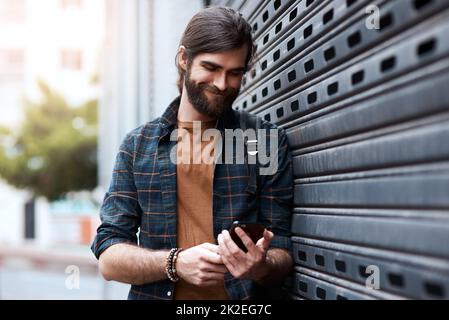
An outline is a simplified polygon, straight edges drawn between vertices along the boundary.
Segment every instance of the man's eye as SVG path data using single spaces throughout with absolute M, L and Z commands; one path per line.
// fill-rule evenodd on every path
M 243 75 L 243 71 L 235 71 L 230 73 L 235 76 L 239 76 Z
M 209 71 L 214 71 L 217 69 L 214 67 L 204 66 L 205 69 Z

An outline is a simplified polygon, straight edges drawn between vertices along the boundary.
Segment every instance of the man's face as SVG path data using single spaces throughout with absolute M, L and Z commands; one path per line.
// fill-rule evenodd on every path
M 187 67 L 185 78 L 185 88 L 187 92 L 189 100 L 195 109 L 202 114 L 212 117 L 217 118 L 222 116 L 231 109 L 233 103 L 239 94 L 241 82 L 245 69 L 245 62 L 247 51 L 246 45 L 244 47 L 220 53 L 206 53 L 197 55 Z

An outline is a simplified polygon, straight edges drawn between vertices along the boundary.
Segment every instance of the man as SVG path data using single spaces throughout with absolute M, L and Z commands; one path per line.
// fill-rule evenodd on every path
M 182 37 L 176 59 L 179 74 L 178 85 L 180 96 L 171 103 L 162 116 L 130 132 L 123 142 L 118 153 L 109 190 L 105 196 L 101 211 L 101 221 L 92 249 L 98 259 L 103 278 L 132 284 L 128 299 L 257 299 L 257 289 L 280 284 L 292 267 L 290 235 L 290 222 L 293 188 L 292 162 L 284 130 L 264 121 L 260 129 L 276 131 L 278 171 L 270 175 L 253 176 L 247 164 L 212 163 L 208 162 L 192 163 L 192 158 L 199 155 L 207 157 L 217 141 L 198 141 L 190 135 L 198 122 L 202 130 L 214 128 L 223 135 L 224 130 L 240 128 L 242 114 L 232 109 L 232 104 L 238 95 L 244 73 L 248 70 L 255 53 L 250 26 L 240 14 L 229 8 L 213 7 L 202 10 L 191 19 Z M 246 253 L 235 244 L 228 231 L 234 220 L 261 222 L 268 229 L 255 244 L 239 227 L 236 232 L 247 248 Z M 178 157 L 183 158 L 184 151 L 191 151 L 190 144 L 184 141 L 199 144 L 187 158 L 187 162 L 173 162 L 170 153 L 174 146 Z M 177 127 L 175 138 L 183 143 L 178 145 L 172 138 Z M 138 243 L 136 235 L 140 229 Z

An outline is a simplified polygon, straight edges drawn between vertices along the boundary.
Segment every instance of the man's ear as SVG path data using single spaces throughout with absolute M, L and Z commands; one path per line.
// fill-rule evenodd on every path
M 185 49 L 186 50 L 185 46 L 181 45 L 178 50 L 178 63 L 181 68 L 185 71 L 187 70 L 188 59 L 187 56 Z

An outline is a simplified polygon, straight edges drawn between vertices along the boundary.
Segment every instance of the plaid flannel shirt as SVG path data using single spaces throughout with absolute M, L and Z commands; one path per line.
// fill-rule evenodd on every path
M 126 135 L 117 155 L 109 190 L 106 192 L 100 212 L 101 223 L 91 248 L 97 259 L 108 246 L 120 243 L 128 243 L 137 244 L 141 247 L 156 250 L 176 248 L 176 197 L 176 163 L 170 162 L 170 150 L 176 145 L 176 141 L 170 141 L 170 135 L 176 124 L 180 98 L 178 97 L 171 103 L 162 116 L 135 129 Z M 291 252 L 290 230 L 293 199 L 293 182 L 292 161 L 285 130 L 262 120 L 261 129 L 278 129 L 278 171 L 272 175 L 259 175 L 259 180 L 252 178 L 248 165 L 216 163 L 213 180 L 213 232 L 215 240 L 223 229 L 229 229 L 233 221 L 259 221 L 272 230 L 275 235 L 269 247 L 283 248 Z M 129 294 L 128 299 L 173 299 L 175 284 L 167 279 L 161 281 L 140 285 L 132 285 Z M 250 299 L 256 298 L 257 285 L 251 280 L 235 279 L 229 272 L 225 277 L 225 287 L 231 300 Z M 217 127 L 223 135 L 225 128 L 235 129 L 239 127 L 239 112 L 232 110 L 217 121 Z

